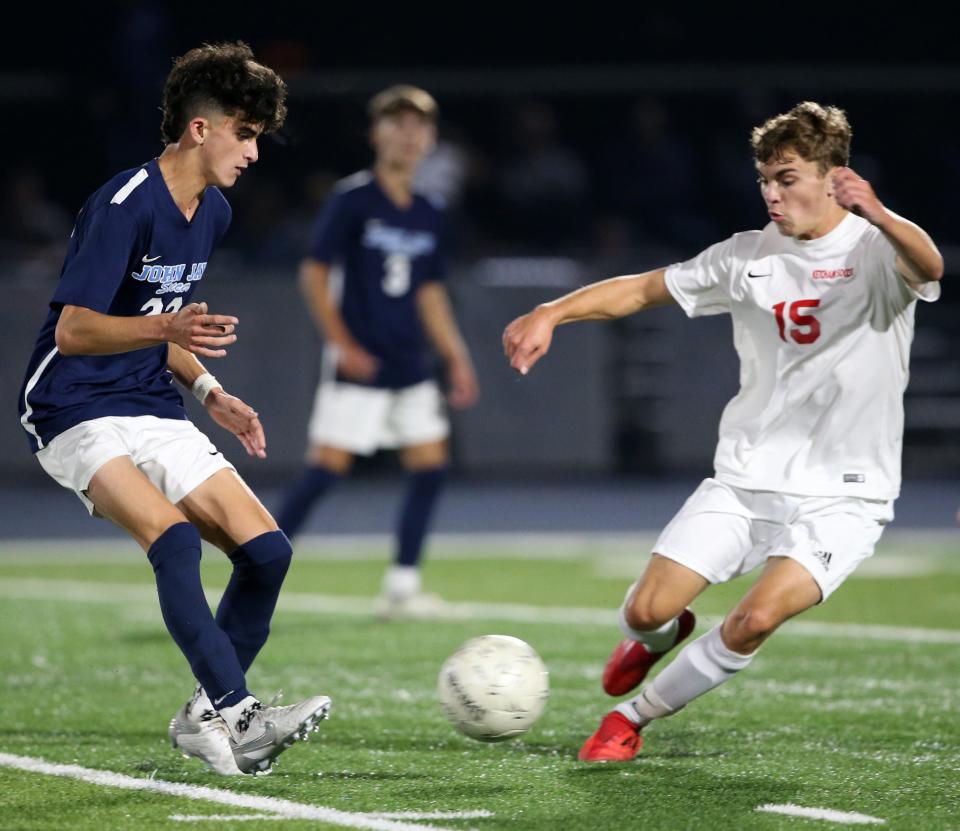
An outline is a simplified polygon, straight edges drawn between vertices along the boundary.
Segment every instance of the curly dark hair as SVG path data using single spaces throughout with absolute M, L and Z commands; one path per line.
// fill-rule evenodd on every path
M 179 141 L 191 117 L 200 110 L 215 109 L 228 116 L 237 117 L 251 124 L 262 125 L 264 134 L 274 132 L 282 126 L 286 116 L 286 85 L 275 71 L 255 61 L 251 48 L 243 41 L 202 45 L 175 59 L 173 67 L 166 81 L 162 101 L 163 118 L 160 136 L 165 144 Z
M 797 105 L 787 113 L 773 117 L 752 131 L 751 142 L 756 160 L 763 163 L 782 158 L 785 151 L 792 150 L 805 160 L 817 163 L 819 172 L 823 174 L 831 167 L 847 166 L 849 160 L 852 131 L 844 111 L 834 106 L 823 106 L 815 102 L 805 101 Z

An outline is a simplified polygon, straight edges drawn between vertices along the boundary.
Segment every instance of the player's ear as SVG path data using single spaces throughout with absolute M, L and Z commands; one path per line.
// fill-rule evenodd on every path
M 198 116 L 189 121 L 187 127 L 187 131 L 193 143 L 199 145 L 203 144 L 209 132 L 210 126 L 208 119 Z

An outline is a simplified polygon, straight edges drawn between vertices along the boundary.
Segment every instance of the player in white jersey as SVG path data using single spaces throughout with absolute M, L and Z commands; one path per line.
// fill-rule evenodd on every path
M 748 665 L 760 646 L 784 621 L 825 600 L 875 547 L 899 493 L 903 408 L 916 299 L 937 300 L 944 261 L 924 230 L 886 209 L 867 182 L 848 167 L 850 127 L 842 110 L 806 102 L 752 130 L 752 140 L 761 193 L 771 221 L 763 230 L 737 234 L 688 261 L 652 271 L 595 283 L 533 310 L 509 324 L 502 339 L 510 364 L 523 375 L 548 351 L 555 326 L 576 320 L 609 319 L 677 302 L 688 316 L 730 313 L 740 364 L 740 391 L 724 410 L 715 460 L 716 475 L 702 483 L 660 535 L 644 574 L 628 591 L 619 616 L 624 639 L 609 658 L 602 678 L 606 693 L 619 697 L 639 686 L 654 663 L 691 633 L 696 620 L 688 605 L 710 584 L 724 582 L 763 564 L 761 575 L 723 622 L 687 646 L 641 693 L 610 711 L 579 752 L 583 761 L 623 761 L 635 757 L 642 743 L 639 731 L 653 719 L 670 715 Z

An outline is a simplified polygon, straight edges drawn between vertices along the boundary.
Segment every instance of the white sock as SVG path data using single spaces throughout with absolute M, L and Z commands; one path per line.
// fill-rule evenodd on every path
M 705 634 L 682 649 L 676 657 L 638 696 L 618 706 L 616 709 L 641 726 L 655 719 L 674 713 L 696 698 L 728 680 L 735 674 L 749 665 L 756 653 L 743 655 L 730 650 L 723 642 L 719 624 Z
M 679 616 L 656 629 L 647 631 L 636 630 L 630 627 L 626 619 L 626 608 L 622 606 L 618 615 L 619 626 L 623 634 L 628 638 L 644 645 L 652 652 L 664 652 L 670 649 L 674 644 L 679 626 Z
M 215 709 L 202 686 L 199 689 L 199 694 L 196 699 L 194 706 L 197 712 L 202 713 L 206 711 Z
M 238 730 L 238 723 L 245 709 L 258 702 L 256 698 L 251 695 L 246 697 L 236 704 L 217 710 L 226 723 L 234 740 L 240 742 L 244 731 Z
M 418 593 L 421 587 L 421 575 L 419 567 L 411 566 L 391 565 L 384 574 L 382 589 L 384 593 L 393 598 L 406 598 Z

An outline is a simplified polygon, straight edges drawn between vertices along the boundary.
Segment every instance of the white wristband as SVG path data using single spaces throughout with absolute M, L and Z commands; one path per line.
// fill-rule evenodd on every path
M 203 373 L 192 383 L 191 392 L 202 405 L 210 391 L 215 388 L 222 388 L 222 384 L 210 373 Z

